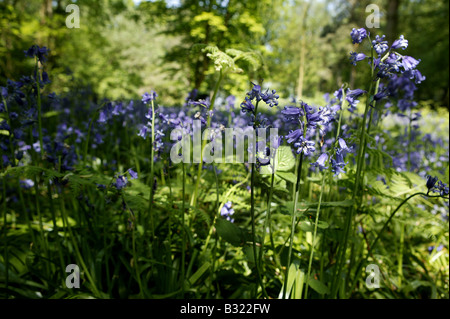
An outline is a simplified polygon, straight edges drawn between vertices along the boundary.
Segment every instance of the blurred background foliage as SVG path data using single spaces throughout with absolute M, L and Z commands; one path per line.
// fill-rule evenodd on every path
M 349 52 L 355 50 L 349 36 L 352 27 L 365 27 L 367 5 L 373 3 L 380 7 L 381 29 L 368 29 L 373 34 L 385 34 L 390 41 L 402 34 L 409 40 L 409 47 L 405 53 L 422 60 L 419 69 L 428 79 L 419 86 L 416 97 L 434 108 L 449 105 L 449 2 L 445 0 L 337 0 L 323 1 L 301 0 L 269 0 L 247 1 L 225 0 L 134 1 L 130 0 L 0 0 L 0 83 L 5 83 L 6 79 L 19 80 L 20 74 L 29 74 L 33 64 L 32 60 L 24 59 L 24 51 L 33 44 L 50 47 L 51 53 L 47 67 L 52 83 L 49 89 L 58 93 L 83 91 L 89 101 L 95 102 L 104 97 L 113 99 L 136 98 L 145 91 L 156 89 L 164 105 L 181 105 L 189 92 L 195 88 L 204 94 L 210 95 L 218 76 L 205 54 L 191 50 L 194 44 L 213 44 L 224 50 L 229 48 L 255 52 L 263 58 L 264 64 L 256 70 L 242 60 L 239 66 L 245 70 L 242 74 L 227 74 L 220 93 L 222 97 L 232 94 L 242 98 L 250 86 L 250 81 L 264 82 L 264 86 L 276 89 L 284 99 L 295 96 L 319 101 L 324 93 L 334 91 L 344 82 L 348 82 L 351 88 L 361 87 L 365 66 L 349 67 Z M 73 2 L 80 7 L 80 28 L 67 29 L 65 22 L 70 13 L 65 8 Z

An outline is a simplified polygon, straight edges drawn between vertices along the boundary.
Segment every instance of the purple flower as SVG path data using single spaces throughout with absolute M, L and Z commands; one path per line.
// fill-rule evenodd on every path
M 271 107 L 276 106 L 278 105 L 278 101 L 279 95 L 275 93 L 277 92 L 274 90 L 273 89 L 270 93 L 268 90 L 262 96 L 262 100 L 268 105 Z
M 5 98 L 7 98 L 8 94 L 8 91 L 6 87 L 1 87 L 1 95 Z
M 244 101 L 245 102 L 242 102 L 240 106 L 243 113 L 253 113 L 255 109 L 255 107 L 252 103 L 250 98 L 247 96 Z
M 34 182 L 30 179 L 26 179 L 24 180 L 20 180 L 20 186 L 25 189 L 29 189 L 33 187 L 34 186 Z
M 283 110 L 281 111 L 282 115 L 284 115 L 286 121 L 297 120 L 298 120 L 300 116 L 303 116 L 303 111 L 301 108 L 294 106 L 285 106 Z
M 341 153 L 343 151 L 350 152 L 352 151 L 350 147 L 349 149 L 344 139 L 340 138 L 339 137 L 338 142 L 340 149 Z
M 234 214 L 234 209 L 230 208 L 232 207 L 232 203 L 231 201 L 227 201 L 229 202 L 225 203 L 221 210 L 220 214 L 228 220 L 233 223 L 234 221 L 234 219 L 230 217 Z
M 148 135 L 149 129 L 146 125 L 143 125 L 138 134 L 138 136 L 140 136 L 145 139 L 146 139 L 147 135 Z
M 420 61 L 421 60 L 416 60 L 415 58 L 408 56 L 402 56 L 401 60 L 401 64 L 405 71 L 407 71 L 412 70 L 416 68 Z
M 366 57 L 367 56 L 363 53 L 361 53 L 351 52 L 350 55 L 351 55 L 350 58 L 351 64 L 355 65 L 356 67 L 357 62 L 364 60 Z
M 331 159 L 332 168 L 332 172 L 333 172 L 335 176 L 341 174 L 339 173 L 344 173 L 346 172 L 342 169 L 346 166 L 347 163 L 344 162 L 342 152 L 341 153 L 338 149 L 334 157 L 337 159 Z
M 120 190 L 125 187 L 127 186 L 128 181 L 126 177 L 127 176 L 119 175 L 116 180 L 116 183 L 113 183 L 113 186 Z
M 116 104 L 113 111 L 112 112 L 113 115 L 119 115 L 120 113 L 124 113 L 123 106 L 123 104 L 121 102 Z
M 287 141 L 289 144 L 297 141 L 303 136 L 303 131 L 300 129 L 295 129 L 297 130 L 290 131 L 288 135 L 286 137 Z
M 258 101 L 262 100 L 261 87 L 262 86 L 257 85 L 252 83 L 253 87 L 251 91 L 247 93 L 248 98 L 251 100 L 256 99 L 256 101 Z
M 375 40 L 372 41 L 372 45 L 374 49 L 377 53 L 379 55 L 383 54 L 389 47 L 388 44 L 388 42 L 383 39 L 385 39 L 385 35 L 384 34 L 381 38 L 379 35 L 377 35 Z
M 145 92 L 142 96 L 142 101 L 145 105 L 146 104 L 150 101 L 155 100 L 158 95 L 157 94 L 155 91 L 151 91 L 151 93 Z
M 297 149 L 296 152 L 298 154 L 302 153 L 307 156 L 312 154 L 315 150 L 314 143 L 315 142 L 309 141 L 302 136 L 300 136 L 300 137 L 296 143 L 294 143 L 294 147 Z
M 361 89 L 357 89 L 353 90 L 348 89 L 347 92 L 347 96 L 354 97 L 356 98 L 365 93 L 367 92 Z
M 398 39 L 394 41 L 391 47 L 391 49 L 395 49 L 394 50 L 401 48 L 404 50 L 408 47 L 408 40 L 404 39 L 404 37 L 402 34 Z
M 438 180 L 438 177 L 432 177 L 428 175 L 427 178 L 426 187 L 427 187 L 429 191 L 433 189 Z
M 102 123 L 106 123 L 107 119 L 107 117 L 104 111 L 105 110 L 101 110 L 99 114 L 99 120 L 98 118 L 97 122 Z
M 363 28 L 361 28 L 357 29 L 353 28 L 350 34 L 352 39 L 352 43 L 354 44 L 361 43 L 363 39 L 367 37 L 367 31 Z
M 324 153 L 320 155 L 316 162 L 309 164 L 312 165 L 314 167 L 319 167 L 320 170 L 326 169 L 329 167 L 325 167 L 325 164 L 328 159 L 328 157 L 327 153 Z
M 208 97 L 204 99 L 199 99 L 198 101 L 194 101 L 192 100 L 188 101 L 188 105 L 191 106 L 201 106 L 206 108 L 210 108 L 209 107 L 211 103 L 209 97 Z
M 132 180 L 133 179 L 138 179 L 138 174 L 130 168 L 129 170 L 128 168 L 128 172 L 130 175 Z
M 49 79 L 47 72 L 43 71 L 42 74 L 42 79 L 41 83 L 45 85 L 45 84 L 49 84 L 52 82 Z
M 35 57 L 39 58 L 38 59 L 41 63 L 45 63 L 47 60 L 46 58 L 50 50 L 48 48 L 44 47 L 41 48 L 37 45 L 32 45 L 28 50 L 24 51 L 26 56 L 31 58 Z

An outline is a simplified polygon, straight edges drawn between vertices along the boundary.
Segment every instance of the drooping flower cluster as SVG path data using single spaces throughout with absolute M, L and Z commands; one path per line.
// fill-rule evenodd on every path
M 268 88 L 265 92 L 262 92 L 261 86 L 252 83 L 253 87 L 251 91 L 247 93 L 247 94 L 244 100 L 241 104 L 241 109 L 243 113 L 254 113 L 256 108 L 253 101 L 254 99 L 258 104 L 262 100 L 270 107 L 277 106 L 279 97 L 275 90 L 270 91 L 270 93 Z M 253 114 L 255 116 L 257 115 Z
M 234 210 L 232 207 L 232 203 L 233 202 L 229 201 L 228 202 L 224 204 L 224 205 L 221 209 L 220 213 L 222 217 L 223 217 L 227 220 L 233 223 L 234 222 L 234 218 L 230 217 L 234 214 Z
M 263 92 L 260 85 L 253 84 L 252 90 L 247 93 L 245 99 L 240 105 L 242 114 L 250 114 L 249 124 L 255 129 L 262 128 L 266 129 L 271 127 L 267 118 L 260 113 L 257 113 L 257 107 L 260 101 L 262 101 L 270 107 L 278 106 L 278 102 L 279 96 L 275 90 L 269 91 L 269 89 Z M 253 148 L 256 148 L 256 167 L 258 167 L 270 164 L 275 155 L 276 151 L 280 145 L 280 139 L 274 138 L 274 140 L 270 141 L 270 146 L 267 145 L 267 141 L 258 135 L 257 129 L 254 133 L 256 134 L 256 145 L 250 145 L 249 150 L 250 154 L 254 152 Z
M 316 151 L 315 142 L 312 140 L 315 135 L 316 129 L 319 129 L 322 134 L 327 130 L 327 126 L 334 120 L 335 110 L 326 107 L 317 109 L 301 101 L 299 106 L 293 105 L 286 106 L 280 113 L 284 116 L 284 120 L 288 123 L 293 123 L 296 127 L 285 136 L 287 143 L 292 145 L 296 153 L 308 156 Z
M 126 174 L 118 174 L 116 178 L 115 177 L 115 182 L 112 183 L 112 186 L 116 188 L 117 190 L 121 190 L 127 186 L 128 186 L 129 182 L 127 177 Z M 130 176 L 130 178 L 131 180 L 136 179 L 138 178 L 138 174 L 130 168 L 127 171 Z
M 449 194 L 449 187 L 444 183 L 437 178 L 438 177 L 427 176 L 427 179 L 426 186 L 428 190 L 428 194 L 431 190 L 431 192 L 438 193 L 442 196 L 448 196 Z

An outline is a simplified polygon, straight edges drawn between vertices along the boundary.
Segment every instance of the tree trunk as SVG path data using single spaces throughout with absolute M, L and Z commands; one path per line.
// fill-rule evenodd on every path
M 297 92 L 297 96 L 298 100 L 302 99 L 303 90 L 304 74 L 305 60 L 306 50 L 306 18 L 309 7 L 309 2 L 305 2 L 305 6 L 302 13 L 301 19 L 302 23 L 301 27 L 301 31 L 302 39 L 301 37 L 300 57 L 299 76 L 298 81 Z
M 389 0 L 388 2 L 387 15 L 386 36 L 389 43 L 392 43 L 398 36 L 398 14 L 399 10 L 400 0 Z

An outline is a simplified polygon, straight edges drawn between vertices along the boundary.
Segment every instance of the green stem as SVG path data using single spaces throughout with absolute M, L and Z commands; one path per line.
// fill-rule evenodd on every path
M 64 227 L 66 232 L 68 232 L 73 245 L 76 256 L 82 267 L 85 273 L 88 280 L 91 284 L 93 292 L 96 297 L 101 298 L 101 296 L 91 275 L 81 255 L 77 242 L 73 233 L 70 225 L 68 222 L 65 209 L 64 202 L 64 201 L 61 195 L 60 205 L 61 203 L 61 215 Z
M 4 248 L 5 271 L 5 283 L 6 295 L 6 299 L 8 299 L 9 295 L 9 271 L 8 240 L 7 234 L 8 230 L 7 223 L 7 210 L 6 201 L 7 203 L 6 194 L 6 181 L 5 183 L 6 173 L 2 178 L 2 188 L 3 210 L 3 226 L 2 228 Z M 3 162 L 0 158 L 1 168 L 2 166 L 2 172 L 4 168 L 3 163 Z
M 273 191 L 274 179 L 275 174 L 273 173 L 272 172 L 271 179 L 271 183 L 268 196 L 267 205 L 267 213 L 264 225 L 264 235 L 262 236 L 261 247 L 259 257 L 259 262 L 262 266 L 262 262 L 264 251 L 265 238 L 266 230 L 269 229 L 269 235 L 271 246 L 272 251 L 275 252 L 275 248 L 271 228 L 271 207 Z
M 251 173 L 249 173 L 243 181 L 235 185 L 229 189 L 227 193 L 222 200 L 217 212 L 214 217 L 213 223 L 212 223 L 208 233 L 208 235 L 205 241 L 205 244 L 202 251 L 202 256 L 206 252 L 208 245 L 214 229 L 214 226 L 219 215 L 221 210 L 229 197 L 236 189 L 246 183 L 250 177 Z
M 200 182 L 203 166 L 203 152 L 206 145 L 207 141 L 206 139 L 202 140 L 200 159 L 200 162 L 198 167 L 196 183 L 195 184 L 194 191 L 191 198 L 191 206 L 197 208 L 197 204 L 198 190 Z M 212 97 L 209 109 L 209 113 L 207 117 L 207 122 L 206 129 L 210 129 L 211 123 L 212 114 L 209 114 L 213 111 L 215 102 L 220 85 L 221 82 L 223 78 L 223 71 L 221 70 L 220 69 L 219 78 L 214 89 L 213 97 Z
M 36 55 L 35 62 L 35 75 L 37 95 L 37 99 L 38 119 L 38 128 L 39 140 L 41 152 L 41 157 L 42 159 L 44 155 L 43 140 L 42 128 L 41 109 L 41 104 L 40 85 L 39 81 L 40 77 L 40 74 L 38 64 L 38 59 Z
M 150 219 L 150 223 L 151 237 L 153 240 L 154 236 L 154 228 L 153 209 L 153 205 L 154 191 L 153 187 L 154 183 L 154 152 L 155 130 L 155 118 L 154 105 L 154 101 L 153 98 L 151 101 L 152 115 L 151 140 L 151 147 L 150 170 L 150 188 L 149 201 L 148 214 Z
M 321 205 L 324 188 L 326 173 L 325 175 L 325 171 L 323 174 L 322 181 L 321 189 L 319 197 L 319 201 L 317 209 L 317 211 L 315 219 L 315 224 L 313 237 L 311 247 L 311 252 L 309 260 L 308 269 L 307 275 L 305 283 L 306 283 L 304 299 L 307 299 L 308 289 L 309 285 L 309 281 L 312 263 L 313 258 L 316 239 L 318 223 L 319 219 Z
M 83 163 L 85 167 L 87 160 L 87 155 L 89 147 L 89 142 L 93 124 L 94 121 L 101 108 L 101 105 L 94 113 L 89 124 L 87 136 L 84 147 L 83 156 Z
M 9 136 L 9 140 L 11 155 L 11 165 L 14 166 L 15 166 L 15 153 L 13 140 L 12 136 L 13 132 L 12 126 L 8 109 L 7 103 L 5 99 L 5 98 L 2 97 L 3 102 L 6 113 L 6 121 L 10 128 L 10 131 L 8 135 Z
M 288 280 L 289 270 L 290 265 L 291 261 L 292 253 L 293 240 L 295 232 L 297 206 L 300 189 L 300 183 L 302 170 L 303 158 L 303 152 L 302 152 L 299 159 L 297 169 L 297 178 L 294 190 L 295 192 L 292 215 L 291 218 L 291 228 L 290 241 L 288 253 L 288 257 L 285 272 L 285 279 L 283 287 L 283 298 L 286 299 L 286 292 Z
M 391 214 L 388 219 L 384 224 L 380 231 L 377 232 L 377 236 L 369 246 L 368 245 L 369 249 L 365 257 L 361 259 L 360 263 L 358 265 L 357 269 L 355 273 L 356 274 L 353 280 L 352 288 L 350 292 L 354 290 L 358 281 L 362 269 L 362 265 L 367 262 L 367 261 L 370 256 L 371 251 L 373 251 L 376 245 L 389 224 L 395 215 L 404 204 L 412 198 L 419 195 L 426 196 L 430 198 L 444 198 L 448 200 L 449 199 L 439 195 L 431 196 L 427 193 L 419 192 L 411 195 L 402 201 L 397 207 Z
M 370 106 L 370 97 L 372 93 L 373 87 L 374 64 L 373 63 L 373 47 L 371 53 L 372 58 L 371 69 L 371 74 L 368 95 L 361 127 L 360 140 L 360 146 L 357 159 L 357 168 L 355 178 L 355 183 L 353 187 L 352 200 L 355 201 L 357 197 L 360 186 L 361 173 L 364 160 L 365 160 L 366 134 L 366 127 L 367 117 Z M 342 279 L 341 273 L 345 258 L 348 241 L 348 237 L 351 227 L 355 208 L 356 208 L 355 202 L 351 207 L 350 212 L 347 214 L 344 229 L 344 236 L 342 245 L 340 245 L 338 260 L 333 280 L 332 289 L 332 297 L 336 298 L 338 289 Z
M 182 292 L 181 297 L 184 298 L 185 280 L 185 268 L 186 246 L 186 239 L 185 218 L 185 200 L 186 190 L 185 192 L 186 176 L 185 164 L 183 161 L 182 166 L 182 180 L 183 184 L 182 189 L 182 209 L 181 213 L 182 233 L 182 246 L 181 267 L 181 281 L 182 285 L 181 292 Z

